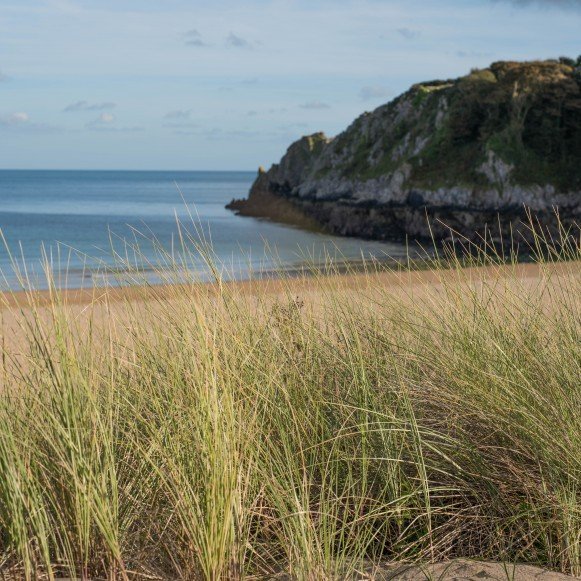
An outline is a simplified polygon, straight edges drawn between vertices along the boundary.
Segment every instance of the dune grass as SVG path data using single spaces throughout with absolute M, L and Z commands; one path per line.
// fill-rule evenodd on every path
M 462 556 L 535 564 L 581 576 L 581 289 L 579 244 L 570 243 L 537 259 L 539 274 L 534 280 L 519 277 L 517 261 L 477 253 L 468 269 L 449 254 L 432 284 L 385 284 L 385 266 L 371 265 L 350 285 L 347 277 L 312 272 L 309 279 L 281 279 L 276 293 L 263 281 L 247 292 L 222 282 L 217 268 L 215 285 L 182 285 L 162 297 L 143 286 L 144 299 L 108 302 L 106 290 L 99 305 L 79 311 L 54 289 L 49 306 L 40 306 L 33 293 L 17 317 L 26 341 L 18 358 L 4 348 L 0 402 L 0 567 L 6 576 L 31 578 L 182 579 L 264 578 L 331 579 L 348 577 L 386 563 L 439 561 Z M 403 281 L 414 282 L 414 273 L 401 275 Z

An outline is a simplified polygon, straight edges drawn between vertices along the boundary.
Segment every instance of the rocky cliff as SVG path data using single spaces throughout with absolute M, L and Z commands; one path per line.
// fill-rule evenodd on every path
M 344 132 L 332 139 L 320 133 L 305 137 L 291 145 L 282 160 L 267 171 L 261 169 L 247 200 L 234 200 L 227 206 L 243 215 L 261 216 L 309 227 L 319 227 L 335 234 L 380 239 L 450 237 L 450 228 L 473 240 L 487 231 L 497 238 L 513 233 L 527 237 L 528 211 L 549 230 L 556 230 L 556 209 L 565 225 L 577 231 L 581 215 L 581 56 L 578 61 L 498 62 L 459 79 L 418 84 L 393 101 L 359 117 Z

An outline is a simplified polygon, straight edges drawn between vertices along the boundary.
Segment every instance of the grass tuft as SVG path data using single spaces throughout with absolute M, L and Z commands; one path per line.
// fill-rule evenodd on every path
M 132 293 L 95 288 L 92 304 L 81 307 L 52 285 L 49 302 L 42 303 L 33 292 L 20 308 L 6 294 L 2 320 L 12 318 L 12 331 L 4 330 L 0 406 L 0 565 L 7 576 L 27 578 L 189 579 L 264 578 L 287 575 L 299 579 L 336 579 L 389 562 L 433 562 L 462 557 L 530 563 L 581 576 L 581 293 L 578 240 L 553 245 L 540 237 L 536 262 L 523 267 L 516 258 L 474 252 L 461 260 L 450 253 L 438 257 L 436 270 L 408 271 L 370 263 L 361 271 L 339 275 L 331 263 L 304 276 L 231 284 L 208 246 L 195 248 L 183 235 L 192 263 L 203 259 L 213 266 L 215 285 L 187 280 L 187 256 L 181 264 L 165 254 L 163 262 L 175 268 L 159 272 L 159 278 L 180 283 L 160 290 L 134 272 Z

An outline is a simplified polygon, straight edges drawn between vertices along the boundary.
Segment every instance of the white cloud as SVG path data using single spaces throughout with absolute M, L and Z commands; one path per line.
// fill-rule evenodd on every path
M 203 47 L 208 46 L 203 40 L 200 32 L 196 29 L 192 29 L 185 33 L 185 44 L 189 46 L 198 47 Z
M 27 123 L 31 120 L 28 114 L 24 112 L 17 112 L 13 113 L 7 117 L 7 121 L 9 124 L 16 125 Z
M 91 111 L 98 111 L 114 109 L 116 107 L 116 103 L 110 102 L 90 103 L 86 101 L 78 101 L 68 105 L 68 106 L 63 109 L 63 112 Z
M 420 36 L 420 32 L 406 27 L 402 27 L 397 29 L 397 32 L 403 37 L 407 40 L 412 40 Z
M 100 114 L 97 118 L 90 122 L 85 124 L 85 128 L 90 129 L 101 129 L 105 127 L 110 126 L 115 122 L 116 118 L 114 114 L 106 112 Z
M 237 35 L 231 32 L 226 39 L 226 45 L 231 47 L 238 48 L 252 48 L 252 43 L 245 39 Z
M 163 127 L 174 129 L 178 129 L 182 130 L 188 128 L 195 128 L 199 127 L 199 124 L 190 120 L 192 111 L 191 109 L 186 110 L 174 110 L 170 111 L 163 116 L 167 121 L 163 125 Z
M 186 119 L 190 118 L 191 110 L 172 110 L 165 114 L 164 117 L 166 119 Z
M 6 115 L 0 117 L 0 126 L 9 128 L 13 128 L 25 126 L 30 123 L 30 117 L 27 113 L 23 112 L 16 112 Z
M 314 101 L 309 101 L 300 105 L 299 104 L 300 108 L 305 109 L 316 110 L 329 109 L 331 108 L 329 104 L 316 100 L 312 100 Z
M 0 117 L 0 128 L 16 131 L 32 132 L 53 133 L 61 132 L 62 128 L 43 123 L 33 123 L 28 113 L 24 112 L 16 112 L 6 115 Z

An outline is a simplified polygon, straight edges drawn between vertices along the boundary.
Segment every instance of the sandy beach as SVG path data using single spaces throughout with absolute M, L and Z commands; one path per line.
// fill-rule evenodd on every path
M 327 284 L 345 291 L 367 287 L 371 282 L 390 289 L 414 288 L 437 285 L 455 279 L 458 275 L 456 270 L 424 269 L 423 270 L 379 271 L 362 272 L 312 276 L 308 274 L 304 276 L 258 278 L 254 280 L 230 281 L 220 283 L 224 289 L 244 295 L 252 295 L 258 293 L 278 295 L 284 292 L 312 292 L 322 280 Z M 4 292 L 0 293 L 0 309 L 4 311 L 16 308 L 19 309 L 32 306 L 45 307 L 52 303 L 57 296 L 60 303 L 71 306 L 75 305 L 83 307 L 105 303 L 129 302 L 153 300 L 174 300 L 181 295 L 187 296 L 194 291 L 212 293 L 218 292 L 220 286 L 216 283 L 196 283 L 179 285 L 139 285 L 112 287 L 98 287 L 79 289 Z M 561 262 L 560 263 L 540 265 L 536 263 L 528 263 L 513 265 L 475 267 L 462 268 L 463 278 L 475 281 L 515 276 L 519 279 L 533 282 L 539 278 L 541 270 L 559 276 L 572 276 L 581 275 L 581 262 Z
M 115 325 L 119 333 L 137 311 L 145 319 L 169 308 L 183 309 L 185 305 L 226 296 L 242 304 L 246 302 L 254 309 L 266 311 L 274 304 L 299 301 L 315 311 L 321 309 L 330 293 L 341 301 L 371 305 L 375 300 L 383 300 L 387 297 L 417 305 L 428 304 L 444 289 L 453 290 L 457 287 L 460 294 L 484 284 L 491 288 L 505 288 L 501 292 L 508 293 L 520 287 L 544 293 L 544 300 L 551 305 L 551 285 L 559 286 L 564 278 L 574 280 L 581 276 L 581 262 L 561 262 L 541 265 L 535 263 L 450 269 L 354 272 L 349 274 L 309 274 L 302 276 L 259 278 L 253 280 L 175 285 L 141 285 L 99 288 L 3 293 L 0 299 L 0 336 L 4 355 L 20 353 L 27 330 L 25 322 L 36 318 L 50 333 L 51 319 L 57 311 L 64 311 L 68 317 L 72 317 L 81 332 L 90 325 L 97 328 Z M 265 301 L 269 307 L 256 306 Z

